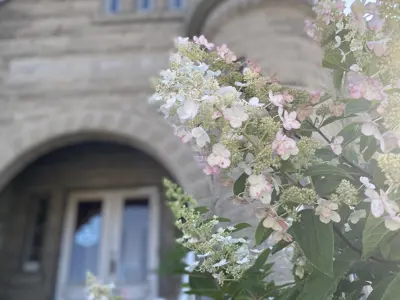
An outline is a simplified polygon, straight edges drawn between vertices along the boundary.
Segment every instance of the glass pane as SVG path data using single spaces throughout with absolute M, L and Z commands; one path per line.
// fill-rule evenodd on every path
M 99 251 L 100 249 L 102 222 L 101 208 L 102 204 L 100 200 L 98 201 L 79 202 L 78 206 L 77 219 L 72 244 L 72 253 L 70 262 L 69 277 L 69 283 L 74 284 L 81 284 L 85 282 L 86 278 L 86 273 L 90 272 L 97 276 Z
M 132 200 L 128 199 L 125 203 L 124 207 L 122 233 L 121 250 L 117 271 L 117 282 L 120 284 L 136 284 L 146 281 L 147 273 L 148 254 L 149 214 L 148 200 Z
M 183 8 L 184 6 L 184 0 L 170 0 L 170 8 L 173 9 L 178 9 L 178 10 Z
M 28 225 L 28 231 L 26 249 L 26 255 L 23 264 L 23 270 L 26 272 L 35 272 L 39 271 L 42 257 L 42 250 L 44 242 L 45 231 L 45 227 L 48 214 L 48 208 L 49 202 L 47 198 L 39 198 L 34 201 L 33 211 L 35 215 L 31 220 Z
M 136 0 L 137 4 L 137 9 L 140 11 L 147 11 L 151 9 L 153 5 L 152 0 Z

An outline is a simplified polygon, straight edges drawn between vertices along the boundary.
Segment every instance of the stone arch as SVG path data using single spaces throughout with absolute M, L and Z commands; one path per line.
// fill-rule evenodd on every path
M 322 52 L 319 46 L 304 33 L 304 20 L 313 16 L 309 0 L 203 0 L 193 11 L 187 27 L 187 35 L 191 37 L 195 35 L 204 34 L 208 39 L 217 44 L 226 44 L 239 56 L 245 56 L 259 65 L 265 73 L 271 75 L 276 74 L 278 79 L 283 83 L 289 85 L 316 88 L 325 83 L 326 78 L 321 68 Z
M 144 152 L 160 163 L 183 187 L 188 193 L 200 200 L 211 199 L 211 187 L 207 178 L 200 169 L 191 150 L 183 144 L 174 136 L 170 127 L 163 119 L 153 114 L 130 113 L 113 111 L 107 112 L 99 110 L 81 109 L 50 116 L 42 120 L 25 120 L 5 130 L 1 138 L 3 142 L 0 146 L 0 188 L 2 188 L 20 171 L 29 163 L 35 159 L 57 148 L 94 138 L 124 143 Z

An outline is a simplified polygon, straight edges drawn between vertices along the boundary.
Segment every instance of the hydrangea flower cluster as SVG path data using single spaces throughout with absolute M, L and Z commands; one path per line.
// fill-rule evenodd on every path
M 170 68 L 161 72 L 160 78 L 155 85 L 156 93 L 151 97 L 165 117 L 175 127 L 175 133 L 207 162 L 203 171 L 208 175 L 220 174 L 235 179 L 238 172 L 242 172 L 243 186 L 235 197 L 247 202 L 262 203 L 265 214 L 273 213 L 263 225 L 276 231 L 275 238 L 288 239 L 286 232 L 287 226 L 275 226 L 272 224 L 295 220 L 299 211 L 304 206 L 315 209 L 315 213 L 324 223 L 341 221 L 337 211 L 341 205 L 356 206 L 362 199 L 354 181 L 343 181 L 327 194 L 316 191 L 316 197 L 309 197 L 309 190 L 315 190 L 314 183 L 319 179 L 310 175 L 310 169 L 327 165 L 338 166 L 343 160 L 346 165 L 354 167 L 347 155 L 360 140 L 378 144 L 381 152 L 389 152 L 399 147 L 398 116 L 385 113 L 389 106 L 396 112 L 400 98 L 396 88 L 399 83 L 397 75 L 387 59 L 397 53 L 396 40 L 398 33 L 398 19 L 393 18 L 391 23 L 383 18 L 388 6 L 380 1 L 372 4 L 357 0 L 351 6 L 352 14 L 345 14 L 343 1 L 324 0 L 318 2 L 314 9 L 317 15 L 316 22 L 306 21 L 306 32 L 325 47 L 326 60 L 338 59 L 346 89 L 342 88 L 337 95 L 329 95 L 325 92 L 284 87 L 274 79 L 261 73 L 260 69 L 249 63 L 236 60 L 236 55 L 225 45 L 217 46 L 209 42 L 204 36 L 194 37 L 192 41 L 187 38 L 177 38 L 175 42 L 177 52 L 171 55 Z M 329 137 L 321 131 L 321 127 L 341 118 L 353 116 L 358 122 L 360 136 L 351 137 L 339 135 Z M 330 150 L 337 159 L 325 159 L 309 153 Z M 307 132 L 314 132 L 322 136 L 326 144 L 317 143 Z M 286 190 L 291 191 L 297 186 L 295 198 L 288 199 Z M 362 109 L 352 108 L 355 104 L 362 105 Z M 365 175 L 362 170 L 357 176 Z M 353 111 L 349 116 L 347 109 Z
M 175 223 L 176 227 L 181 230 L 183 235 L 176 241 L 196 253 L 196 260 L 193 264 L 186 267 L 187 272 L 199 271 L 211 273 L 221 286 L 225 280 L 238 279 L 242 276 L 243 272 L 251 266 L 261 251 L 250 246 L 251 241 L 244 238 L 234 237 L 233 233 L 239 230 L 239 227 L 233 226 L 221 227 L 219 219 L 216 215 L 206 220 L 196 208 L 196 201 L 190 197 L 184 194 L 182 189 L 165 179 L 164 184 L 166 188 L 166 196 L 172 200 L 168 204 L 177 220 Z

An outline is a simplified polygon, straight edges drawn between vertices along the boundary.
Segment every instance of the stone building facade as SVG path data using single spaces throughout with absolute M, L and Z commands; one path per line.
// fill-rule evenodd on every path
M 149 79 L 167 66 L 174 37 L 205 34 L 208 39 L 218 44 L 226 43 L 236 54 L 250 57 L 267 72 L 276 73 L 283 83 L 299 86 L 316 87 L 321 80 L 320 49 L 303 34 L 303 20 L 311 14 L 311 5 L 304 0 L 39 0 L 9 0 L 0 4 L 0 299 L 9 300 L 31 299 L 44 300 L 82 300 L 84 270 L 90 269 L 105 281 L 115 281 L 128 299 L 177 299 L 177 279 L 158 277 L 150 270 L 157 267 L 160 259 L 172 244 L 174 235 L 171 218 L 163 203 L 160 178 L 167 176 L 177 181 L 191 194 L 211 207 L 218 214 L 236 220 L 247 220 L 252 216 L 229 204 L 229 192 L 216 187 L 205 178 L 192 154 L 173 134 L 167 125 L 146 102 L 152 91 Z

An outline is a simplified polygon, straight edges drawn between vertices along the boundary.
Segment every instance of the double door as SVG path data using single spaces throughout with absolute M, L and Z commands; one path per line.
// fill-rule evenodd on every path
M 152 300 L 157 298 L 158 286 L 157 272 L 160 210 L 159 193 L 156 188 L 141 188 L 137 189 L 117 190 L 103 190 L 75 192 L 69 196 L 64 224 L 60 258 L 58 270 L 58 280 L 56 290 L 56 300 L 81 300 L 86 299 L 86 289 L 85 284 L 87 272 L 94 274 L 102 283 L 114 283 L 116 294 L 127 300 Z

